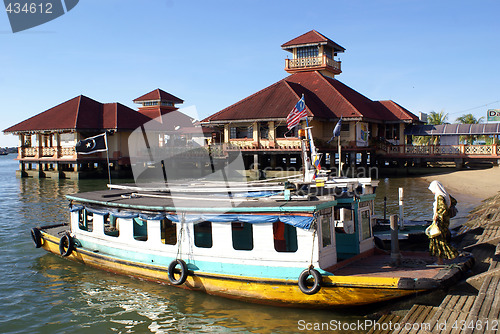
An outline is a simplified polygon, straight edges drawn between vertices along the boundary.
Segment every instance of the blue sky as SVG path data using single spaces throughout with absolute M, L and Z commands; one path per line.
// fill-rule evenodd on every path
M 445 110 L 452 122 L 463 113 L 473 113 L 476 117 L 485 116 L 487 109 L 500 108 L 500 23 L 500 2 L 496 0 L 460 1 L 412 0 L 270 1 L 252 0 L 210 1 L 146 0 L 82 0 L 74 9 L 59 18 L 37 27 L 12 34 L 6 12 L 0 9 L 0 126 L 1 130 L 81 94 L 102 102 L 118 102 L 134 108 L 133 99 L 156 88 L 161 88 L 185 100 L 184 106 L 195 106 L 200 117 L 208 116 L 285 77 L 284 59 L 290 54 L 280 49 L 281 44 L 314 28 L 344 47 L 347 51 L 341 55 L 343 73 L 336 78 L 373 100 L 391 99 L 415 113 Z M 0 146 L 17 146 L 16 137 L 0 135 Z

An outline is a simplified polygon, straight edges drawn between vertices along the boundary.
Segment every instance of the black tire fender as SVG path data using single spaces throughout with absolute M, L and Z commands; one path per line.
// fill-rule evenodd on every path
M 318 271 L 312 268 L 308 268 L 301 272 L 301 273 L 298 280 L 298 285 L 300 289 L 303 293 L 308 295 L 312 295 L 316 293 L 320 290 L 321 286 L 322 276 Z M 313 279 L 313 284 L 310 288 L 307 284 L 307 281 L 310 275 Z
M 74 248 L 74 241 L 72 237 L 67 233 L 61 237 L 59 244 L 59 247 L 60 255 L 64 257 L 65 257 L 69 256 L 72 252 Z
M 36 248 L 40 248 L 42 245 L 42 238 L 41 233 L 39 229 L 35 227 L 31 229 L 31 236 Z
M 188 275 L 188 269 L 186 264 L 183 260 L 179 259 L 175 259 L 177 260 L 172 261 L 169 266 L 168 269 L 168 277 L 171 283 L 175 285 L 179 285 L 183 284 L 186 280 Z M 180 277 L 176 280 L 174 273 L 176 270 L 177 265 L 180 265 Z

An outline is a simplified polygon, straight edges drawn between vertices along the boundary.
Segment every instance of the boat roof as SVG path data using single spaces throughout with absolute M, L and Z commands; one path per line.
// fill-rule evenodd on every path
M 247 213 L 257 212 L 308 213 L 314 212 L 334 206 L 338 202 L 332 197 L 309 197 L 305 196 L 301 199 L 290 200 L 267 198 L 235 198 L 233 201 L 226 196 L 191 194 L 185 194 L 173 195 L 165 192 L 143 191 L 138 191 L 123 189 L 111 189 L 107 190 L 94 191 L 69 195 L 66 196 L 69 200 L 86 205 L 91 205 L 104 206 L 132 210 L 180 212 Z

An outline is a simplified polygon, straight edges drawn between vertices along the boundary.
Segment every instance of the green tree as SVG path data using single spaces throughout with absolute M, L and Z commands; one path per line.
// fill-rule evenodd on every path
M 427 123 L 433 125 L 447 124 L 448 116 L 449 115 L 443 111 L 445 110 L 441 110 L 440 112 L 431 111 L 428 116 Z
M 462 124 L 477 124 L 481 123 L 484 119 L 484 117 L 480 117 L 479 119 L 476 119 L 475 116 L 469 113 L 461 116 L 456 119 L 456 122 Z
M 484 117 L 479 117 L 481 118 L 476 119 L 475 116 L 470 113 L 469 114 L 465 114 L 457 118 L 456 121 L 457 122 L 461 124 L 477 124 L 481 123 L 484 119 Z M 460 140 L 465 142 L 468 144 L 473 144 L 473 143 L 477 138 L 477 136 L 460 136 Z M 484 136 L 480 136 L 481 139 L 481 137 L 485 139 Z
M 440 112 L 431 111 L 428 115 L 427 120 L 427 124 L 434 125 L 447 124 L 448 116 L 449 115 L 443 111 L 445 110 L 441 110 Z M 439 137 L 433 137 L 435 136 L 427 137 L 417 138 L 417 143 L 421 145 L 438 145 L 439 143 Z

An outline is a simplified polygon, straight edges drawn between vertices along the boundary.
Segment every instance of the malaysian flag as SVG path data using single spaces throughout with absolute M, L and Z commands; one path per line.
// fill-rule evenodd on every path
M 302 118 L 307 116 L 307 114 L 305 106 L 304 96 L 303 94 L 300 100 L 299 100 L 287 117 L 287 127 L 289 130 L 298 125 L 300 121 Z

